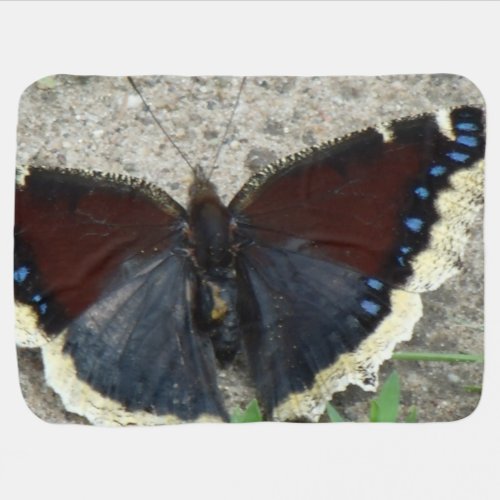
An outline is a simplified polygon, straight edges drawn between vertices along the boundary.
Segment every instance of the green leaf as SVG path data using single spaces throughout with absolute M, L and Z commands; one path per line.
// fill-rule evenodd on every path
M 245 410 L 237 409 L 234 411 L 230 418 L 231 423 L 237 423 L 262 422 L 262 416 L 257 400 L 253 399 L 248 405 Z
M 417 421 L 417 411 L 416 406 L 412 405 L 409 410 L 408 414 L 405 419 L 405 422 L 408 423 L 416 423 Z
M 328 403 L 326 407 L 326 411 L 328 416 L 330 420 L 330 422 L 343 422 L 345 421 L 341 415 L 338 412 L 334 406 L 329 403 Z
M 400 394 L 400 387 L 399 378 L 396 372 L 394 370 L 381 387 L 378 397 L 373 401 L 370 410 L 370 421 L 375 422 L 396 422 L 399 410 Z

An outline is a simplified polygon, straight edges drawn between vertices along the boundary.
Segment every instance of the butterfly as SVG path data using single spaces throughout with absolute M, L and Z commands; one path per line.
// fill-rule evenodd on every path
M 15 257 L 14 277 L 18 331 L 40 331 L 46 381 L 61 397 L 66 408 L 97 424 L 152 424 L 229 419 L 217 383 L 217 364 L 227 365 L 241 351 L 247 358 L 251 377 L 268 419 L 318 421 L 331 395 L 352 384 L 372 390 L 379 367 L 399 341 L 408 339 L 422 313 L 419 293 L 437 288 L 459 269 L 469 229 L 482 205 L 482 176 L 484 149 L 484 118 L 481 108 L 466 106 L 410 117 L 367 129 L 309 148 L 266 166 L 250 178 L 227 206 L 222 203 L 212 182 L 202 169 L 195 169 L 187 209 L 158 187 L 136 178 L 76 170 L 30 166 L 19 171 L 16 188 Z

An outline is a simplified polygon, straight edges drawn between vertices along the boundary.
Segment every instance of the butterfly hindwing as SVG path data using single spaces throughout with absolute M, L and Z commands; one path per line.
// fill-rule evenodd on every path
M 48 383 L 61 395 L 67 409 L 84 415 L 95 424 L 154 424 L 201 420 L 219 420 L 227 417 L 216 383 L 215 359 L 209 338 L 198 334 L 192 322 L 189 285 L 192 279 L 189 261 L 166 250 L 148 259 L 129 260 L 98 301 L 71 324 L 63 337 L 42 347 Z
M 298 252 L 259 245 L 249 247 L 239 259 L 238 270 L 239 308 L 243 337 L 253 376 L 263 404 L 269 416 L 277 420 L 316 420 L 323 414 L 326 403 L 334 392 L 342 391 L 348 384 L 356 384 L 367 390 L 375 390 L 379 365 L 390 356 L 396 343 L 410 338 L 414 325 L 421 315 L 420 295 L 390 288 L 387 284 L 338 264 L 304 255 Z

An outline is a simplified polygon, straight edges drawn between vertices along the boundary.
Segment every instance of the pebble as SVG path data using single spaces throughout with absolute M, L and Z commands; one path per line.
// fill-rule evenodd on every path
M 451 372 L 447 374 L 447 377 L 449 381 L 455 384 L 458 384 L 461 380 L 461 378 L 457 375 L 454 373 Z

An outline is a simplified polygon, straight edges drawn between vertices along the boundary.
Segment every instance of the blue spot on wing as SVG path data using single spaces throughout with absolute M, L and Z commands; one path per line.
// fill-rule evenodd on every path
M 410 217 L 404 220 L 404 222 L 408 229 L 413 232 L 420 232 L 423 226 L 423 220 L 418 218 Z
M 398 256 L 397 259 L 398 264 L 403 267 L 407 265 L 404 255 L 407 255 L 413 251 L 412 247 L 406 246 L 402 246 L 401 248 L 400 246 L 400 251 L 403 255 Z
M 361 302 L 361 306 L 365 311 L 371 315 L 377 315 L 380 310 L 381 306 L 378 304 L 370 300 L 365 299 Z
M 436 166 L 431 167 L 429 171 L 429 174 L 435 177 L 437 177 L 443 175 L 446 171 L 446 167 L 445 167 L 441 165 L 434 165 Z
M 456 151 L 453 151 L 447 154 L 448 157 L 457 162 L 462 163 L 466 161 L 470 158 L 470 155 Z
M 33 302 L 39 302 L 43 299 L 42 298 L 40 294 L 37 294 L 33 296 L 32 299 Z
M 14 271 L 14 278 L 15 282 L 20 283 L 21 283 L 26 279 L 29 274 L 29 270 L 26 266 L 22 266 L 20 267 Z
M 383 287 L 383 283 L 380 281 L 374 278 L 369 278 L 366 282 L 367 285 L 371 288 L 377 290 L 381 290 Z
M 465 146 L 470 147 L 474 147 L 478 146 L 478 140 L 477 138 L 472 136 L 463 135 L 457 137 L 456 142 Z
M 430 194 L 428 190 L 424 187 L 420 186 L 415 189 L 414 192 L 420 199 L 426 199 L 428 198 Z
M 47 304 L 45 303 L 43 303 L 39 305 L 39 310 L 42 315 L 44 315 L 46 313 L 47 309 Z
M 479 129 L 477 125 L 473 123 L 469 122 L 462 122 L 456 124 L 456 128 L 457 130 L 466 131 L 478 131 Z

